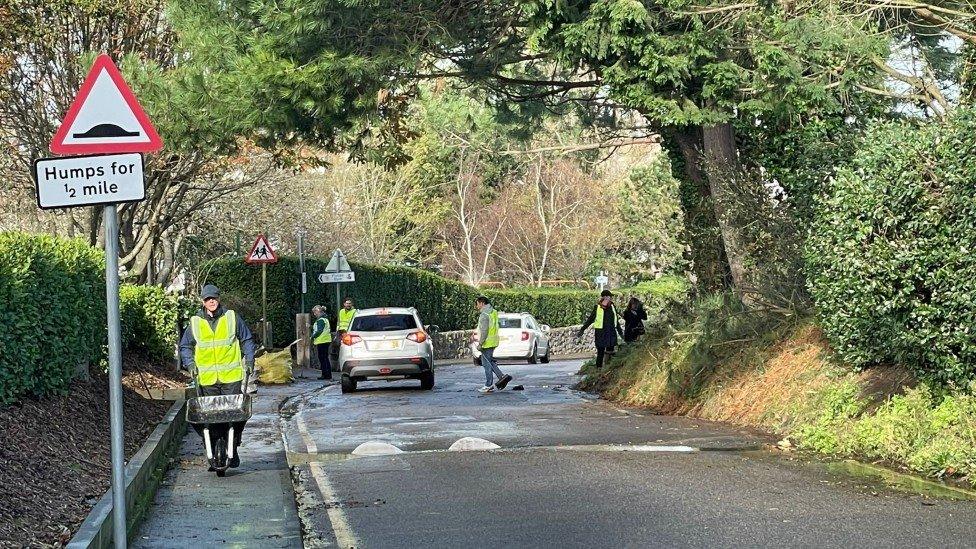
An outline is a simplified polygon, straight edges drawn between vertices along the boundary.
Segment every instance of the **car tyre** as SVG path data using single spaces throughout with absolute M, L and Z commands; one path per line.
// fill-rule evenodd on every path
M 341 392 L 344 394 L 355 392 L 357 384 L 356 381 L 347 375 L 343 375 L 341 379 Z
M 540 358 L 540 362 L 544 364 L 548 364 L 550 362 L 551 348 L 547 348 L 547 352 L 544 356 Z
M 420 375 L 421 387 L 422 390 L 432 390 L 435 384 L 433 371 L 429 371 L 424 373 Z
M 537 364 L 539 360 L 538 353 L 538 348 L 537 344 L 535 344 L 530 355 L 528 359 L 528 364 Z

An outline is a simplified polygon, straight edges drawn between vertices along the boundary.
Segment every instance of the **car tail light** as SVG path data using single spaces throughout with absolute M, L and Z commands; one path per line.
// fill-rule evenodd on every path
M 347 332 L 342 336 L 341 340 L 343 345 L 351 346 L 357 343 L 362 341 L 361 337 L 357 335 L 351 334 Z
M 530 336 L 529 332 L 525 331 L 523 331 L 521 335 L 521 340 L 524 341 L 528 341 Z
M 407 339 L 413 341 L 417 343 L 422 343 L 426 341 L 428 336 L 425 332 L 421 331 L 417 331 L 407 335 Z

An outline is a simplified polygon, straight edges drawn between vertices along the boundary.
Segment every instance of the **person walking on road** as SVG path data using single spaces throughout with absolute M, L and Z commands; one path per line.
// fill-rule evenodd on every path
M 325 307 L 321 305 L 317 305 L 313 307 L 312 312 L 316 319 L 311 336 L 312 341 L 315 346 L 317 356 L 321 370 L 321 374 L 320 379 L 327 380 L 332 380 L 332 370 L 329 356 L 332 339 L 331 327 L 327 317 Z
M 241 393 L 243 380 L 254 371 L 255 347 L 252 334 L 244 320 L 233 311 L 225 308 L 220 304 L 218 287 L 206 284 L 201 291 L 202 307 L 198 313 L 191 318 L 180 342 L 180 355 L 183 365 L 194 374 L 202 396 L 232 395 Z M 235 422 L 233 426 L 235 449 L 234 456 L 229 460 L 228 467 L 235 468 L 239 466 L 240 459 L 235 447 L 240 446 L 241 436 L 246 422 Z M 203 437 L 203 425 L 193 424 L 194 429 Z M 227 433 L 211 432 L 218 440 Z
M 623 315 L 624 319 L 624 341 L 628 343 L 632 343 L 645 333 L 645 328 L 643 322 L 648 318 L 642 302 L 635 297 L 631 297 L 626 310 Z
M 490 393 L 496 390 L 503 390 L 513 378 L 511 375 L 505 374 L 501 371 L 494 356 L 494 352 L 499 344 L 499 321 L 498 312 L 492 307 L 488 298 L 484 296 L 479 296 L 476 301 L 476 307 L 480 312 L 476 335 L 479 349 L 481 353 L 480 360 L 485 372 L 486 381 L 484 386 L 478 390 L 482 393 Z M 494 376 L 499 380 L 493 384 Z
M 577 338 L 581 338 L 588 327 L 593 325 L 595 334 L 594 340 L 597 352 L 596 363 L 597 368 L 602 368 L 609 354 L 611 357 L 617 344 L 617 336 L 621 331 L 618 321 L 619 317 L 612 301 L 614 294 L 608 290 L 603 290 L 597 304 L 577 334 Z

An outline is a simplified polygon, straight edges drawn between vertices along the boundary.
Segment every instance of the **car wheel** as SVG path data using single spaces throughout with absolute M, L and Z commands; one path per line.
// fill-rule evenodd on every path
M 540 358 L 540 362 L 544 364 L 548 364 L 550 361 L 551 348 L 547 348 L 547 352 L 544 356 Z
M 433 371 L 429 371 L 424 373 L 420 377 L 421 385 L 421 389 L 426 390 L 432 390 L 434 386 L 434 375 Z
M 341 379 L 341 392 L 345 394 L 355 392 L 357 383 L 356 381 L 347 375 L 343 375 Z
M 534 345 L 531 353 L 529 357 L 528 362 L 530 364 L 534 364 L 538 363 L 539 358 L 538 355 L 538 348 L 537 344 L 535 345 Z

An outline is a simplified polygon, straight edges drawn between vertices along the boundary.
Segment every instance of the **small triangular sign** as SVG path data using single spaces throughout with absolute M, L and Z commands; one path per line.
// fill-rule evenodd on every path
M 337 249 L 334 252 L 325 270 L 326 273 L 345 272 L 351 272 L 352 270 L 345 256 L 341 250 Z
M 248 264 L 271 264 L 276 263 L 278 259 L 275 251 L 263 234 L 259 234 L 250 251 L 244 260 Z
M 57 154 L 88 154 L 150 152 L 162 149 L 162 141 L 143 109 L 126 83 L 109 55 L 103 54 L 97 57 L 80 90 L 65 116 L 50 145 L 51 151 Z

